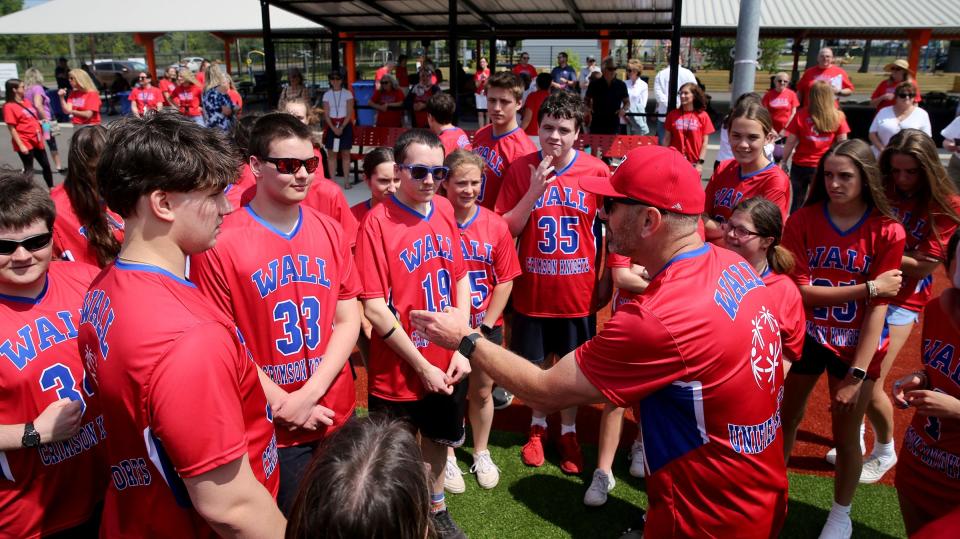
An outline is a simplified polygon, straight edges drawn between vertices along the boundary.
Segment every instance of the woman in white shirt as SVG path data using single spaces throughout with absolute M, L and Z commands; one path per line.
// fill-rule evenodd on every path
M 925 110 L 917 106 L 915 101 L 916 89 L 912 82 L 904 81 L 895 88 L 895 102 L 893 106 L 880 109 L 874 119 L 869 130 L 869 137 L 874 155 L 878 156 L 893 136 L 903 129 L 917 129 L 932 137 L 932 129 L 928 114 Z
M 640 61 L 636 59 L 632 59 L 628 61 L 626 72 L 627 76 L 626 84 L 630 103 L 629 113 L 640 114 L 645 113 L 648 100 L 648 84 L 640 78 L 642 67 Z M 627 135 L 647 135 L 649 131 L 645 116 L 630 115 L 620 119 L 626 126 Z
M 354 122 L 354 97 L 350 91 L 342 88 L 342 77 L 339 72 L 335 71 L 329 74 L 330 90 L 324 93 L 322 100 L 326 129 L 324 133 L 324 146 L 327 150 L 328 169 L 332 180 L 336 178 L 336 159 L 338 154 L 342 165 L 344 184 L 344 189 L 349 189 L 353 186 L 349 179 L 350 161 L 350 153 L 353 143 L 352 126 Z

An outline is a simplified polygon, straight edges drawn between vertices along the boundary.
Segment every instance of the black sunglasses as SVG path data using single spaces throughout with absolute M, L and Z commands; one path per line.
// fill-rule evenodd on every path
M 649 205 L 642 202 L 632 199 L 628 198 L 610 197 L 604 197 L 603 204 L 603 208 L 605 213 L 609 215 L 611 212 L 614 205 L 618 203 L 620 204 L 633 206 L 638 205 Z
M 433 179 L 437 181 L 445 181 L 449 175 L 450 169 L 445 166 L 430 167 L 425 165 L 417 164 L 410 165 L 402 164 L 397 164 L 398 167 L 409 170 L 412 178 L 417 181 L 421 181 L 425 179 L 428 174 L 432 175 Z
M 914 94 L 906 93 L 900 93 L 896 94 L 898 98 L 906 99 L 913 98 L 914 96 Z
M 0 255 L 11 255 L 21 246 L 31 252 L 36 252 L 50 245 L 52 238 L 52 232 L 47 232 L 29 237 L 20 240 L 0 239 Z
M 320 163 L 320 158 L 315 156 L 305 160 L 294 158 L 277 158 L 261 157 L 261 160 L 272 164 L 276 166 L 278 172 L 282 174 L 294 174 L 300 170 L 301 166 L 305 168 L 307 173 L 313 173 L 318 167 Z

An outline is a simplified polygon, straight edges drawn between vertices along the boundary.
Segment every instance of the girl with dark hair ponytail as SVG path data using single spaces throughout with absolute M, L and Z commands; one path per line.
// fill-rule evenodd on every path
M 805 327 L 805 312 L 798 288 L 789 275 L 794 267 L 794 258 L 791 252 L 781 245 L 783 229 L 782 209 L 766 198 L 754 197 L 739 202 L 734 208 L 731 217 L 721 225 L 725 246 L 744 257 L 762 278 L 765 285 L 775 291 L 780 303 L 772 308 L 780 326 L 784 363 L 784 376 L 788 373 L 792 362 L 800 358 L 803 346 Z
M 64 259 L 104 267 L 117 256 L 123 237 L 123 221 L 121 217 L 107 208 L 100 195 L 96 174 L 97 163 L 106 143 L 106 129 L 99 124 L 78 129 L 72 137 L 68 161 L 68 171 L 63 184 L 52 189 L 50 194 L 57 208 L 57 219 L 54 225 L 53 236 L 54 255 Z

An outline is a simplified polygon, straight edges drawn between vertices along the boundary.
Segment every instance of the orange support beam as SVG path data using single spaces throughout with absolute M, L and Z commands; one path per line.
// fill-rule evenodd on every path
M 223 41 L 224 45 L 224 61 L 227 75 L 231 74 L 231 45 L 235 42 L 237 38 L 236 36 L 228 35 L 217 32 L 211 32 L 212 35 Z
M 154 42 L 155 38 L 162 36 L 162 33 L 137 33 L 133 35 L 135 43 L 144 47 L 145 49 L 146 62 L 149 75 L 156 80 L 157 77 L 157 72 Z
M 907 31 L 907 35 L 910 40 L 910 49 L 908 61 L 911 73 L 917 74 L 919 66 L 919 61 L 920 49 L 929 43 L 933 31 L 927 28 L 922 30 L 915 30 Z
M 600 46 L 601 50 L 600 55 L 600 59 L 601 61 L 608 56 L 610 56 L 610 39 L 600 39 Z M 602 37 L 609 36 L 609 31 L 605 30 L 601 30 L 598 34 Z
M 345 58 L 344 62 L 346 69 L 346 75 L 345 88 L 352 89 L 352 85 L 357 79 L 355 45 L 355 41 L 351 38 L 345 42 Z

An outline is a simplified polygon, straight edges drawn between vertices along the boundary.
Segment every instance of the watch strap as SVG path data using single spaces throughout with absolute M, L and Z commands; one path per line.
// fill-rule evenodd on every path
M 39 434 L 36 430 L 32 422 L 26 422 L 24 429 L 24 433 L 21 442 L 24 447 L 30 448 L 39 446 L 41 441 Z
M 457 351 L 466 358 L 470 359 L 475 349 L 477 340 L 482 336 L 480 332 L 474 332 L 462 338 L 459 344 Z

